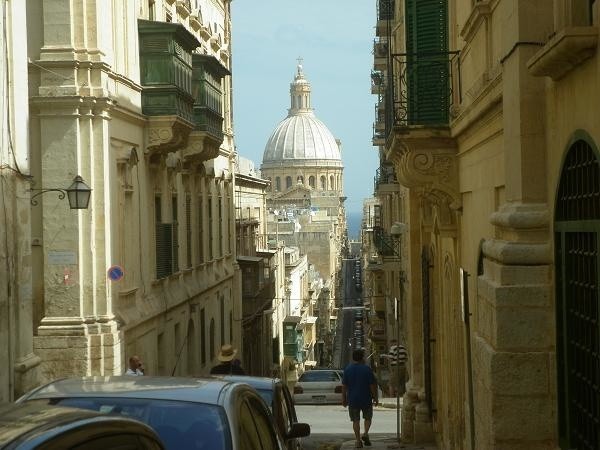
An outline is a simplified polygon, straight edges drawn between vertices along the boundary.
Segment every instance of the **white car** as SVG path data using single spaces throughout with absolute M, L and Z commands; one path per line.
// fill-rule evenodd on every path
M 297 404 L 342 404 L 342 376 L 340 371 L 335 369 L 314 369 L 309 371 L 304 372 L 300 377 L 294 388 L 294 402 Z

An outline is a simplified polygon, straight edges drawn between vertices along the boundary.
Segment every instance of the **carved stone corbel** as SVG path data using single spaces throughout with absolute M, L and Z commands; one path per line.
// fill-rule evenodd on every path
M 211 138 L 205 131 L 192 131 L 189 136 L 187 145 L 182 153 L 184 160 L 191 160 L 200 162 L 212 159 L 218 156 L 221 143 L 223 143 Z
M 457 149 L 455 140 L 451 138 L 447 130 L 416 129 L 418 130 L 411 130 L 405 134 L 395 134 L 391 147 L 386 152 L 387 159 L 394 163 L 396 176 L 400 184 L 406 187 L 414 189 L 421 189 L 424 195 L 435 202 L 446 205 L 452 210 L 460 210 L 461 202 L 458 187 Z
M 193 124 L 184 120 L 178 116 L 173 115 L 171 116 L 152 116 L 148 118 L 148 143 L 146 152 L 151 154 L 158 153 L 164 154 L 180 150 L 187 145 L 189 135 L 193 128 Z

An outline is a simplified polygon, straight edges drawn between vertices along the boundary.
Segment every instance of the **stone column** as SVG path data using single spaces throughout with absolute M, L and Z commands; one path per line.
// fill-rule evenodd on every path
M 72 375 L 110 374 L 120 371 L 117 326 L 113 319 L 111 286 L 107 285 L 106 271 L 112 262 L 111 197 L 105 181 L 111 179 L 109 159 L 109 114 L 112 104 L 104 87 L 108 68 L 103 56 L 110 52 L 110 42 L 101 31 L 111 23 L 112 15 L 107 5 L 90 0 L 83 2 L 72 2 L 68 0 L 44 0 L 43 9 L 37 10 L 44 25 L 43 44 L 37 64 L 40 69 L 39 95 L 30 101 L 38 109 L 39 131 L 38 166 L 40 188 L 67 188 L 76 175 L 81 175 L 93 190 L 88 210 L 70 210 L 67 202 L 50 193 L 39 198 L 42 228 L 43 278 L 43 317 L 34 343 L 43 362 L 41 367 L 43 380 Z
M 526 2 L 512 2 L 503 37 L 503 112 L 505 175 L 505 202 L 490 219 L 495 228 L 495 237 L 483 243 L 484 273 L 478 280 L 477 318 L 473 342 L 473 365 L 475 421 L 475 448 L 525 448 L 529 450 L 546 449 L 556 436 L 556 400 L 554 390 L 555 366 L 554 308 L 552 304 L 550 268 L 551 254 L 547 200 L 545 136 L 545 119 L 543 115 L 544 79 L 529 76 L 526 63 L 546 39 L 545 30 L 551 29 L 552 11 L 544 0 L 535 0 Z

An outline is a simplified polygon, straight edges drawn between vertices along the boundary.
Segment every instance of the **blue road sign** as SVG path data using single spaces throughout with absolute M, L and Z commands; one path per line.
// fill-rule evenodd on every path
M 109 268 L 107 272 L 108 278 L 112 281 L 118 281 L 122 279 L 124 275 L 124 273 L 123 269 L 119 266 L 118 265 L 114 265 Z

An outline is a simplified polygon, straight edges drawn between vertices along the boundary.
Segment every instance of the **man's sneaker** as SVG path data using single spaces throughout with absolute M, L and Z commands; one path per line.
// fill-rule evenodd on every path
M 371 446 L 371 442 L 368 435 L 363 435 L 362 438 L 363 441 L 366 446 Z

